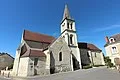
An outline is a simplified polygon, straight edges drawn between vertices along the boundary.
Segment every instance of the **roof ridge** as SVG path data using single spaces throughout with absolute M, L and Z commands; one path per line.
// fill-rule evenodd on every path
M 120 35 L 120 33 L 116 33 L 118 34 L 114 34 L 111 36 L 109 37 L 113 37 L 119 35 Z
M 7 55 L 14 59 L 15 58 L 10 55 L 11 54 L 6 53 L 2 52 L 4 53 L 0 53 L 0 56 L 5 55 Z

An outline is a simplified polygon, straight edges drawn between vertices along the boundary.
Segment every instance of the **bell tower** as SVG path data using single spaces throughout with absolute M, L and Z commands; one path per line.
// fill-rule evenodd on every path
M 63 37 L 70 48 L 74 57 L 75 59 L 76 57 L 76 59 L 78 62 L 77 68 L 79 66 L 80 69 L 81 67 L 81 63 L 80 52 L 78 46 L 77 35 L 75 25 L 75 20 L 71 18 L 68 7 L 69 6 L 65 5 L 64 13 L 63 14 L 63 18 L 61 24 L 61 36 Z M 73 64 L 74 66 L 74 63 Z

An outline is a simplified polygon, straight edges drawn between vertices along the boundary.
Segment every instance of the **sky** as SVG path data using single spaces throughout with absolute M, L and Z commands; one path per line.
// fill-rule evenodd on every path
M 60 34 L 60 23 L 62 19 L 64 10 L 65 4 L 67 4 L 70 11 L 70 14 L 74 19 L 76 23 L 76 27 L 77 31 L 78 39 L 79 42 L 86 42 L 95 44 L 98 48 L 102 49 L 104 54 L 105 54 L 104 46 L 105 44 L 105 36 L 111 36 L 115 34 L 120 33 L 120 0 L 0 0 L 0 52 L 6 52 L 15 57 L 16 51 L 20 43 L 22 35 L 24 29 L 29 30 L 35 32 L 46 34 L 53 36 L 57 38 Z

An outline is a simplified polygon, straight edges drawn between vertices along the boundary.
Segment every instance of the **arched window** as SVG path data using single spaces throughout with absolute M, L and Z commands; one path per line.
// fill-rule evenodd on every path
M 67 27 L 69 30 L 69 23 L 67 23 Z
M 59 61 L 62 61 L 62 52 L 60 52 L 59 55 Z
M 73 44 L 73 35 L 70 35 L 70 44 Z
M 72 28 L 72 22 L 71 24 L 71 30 Z

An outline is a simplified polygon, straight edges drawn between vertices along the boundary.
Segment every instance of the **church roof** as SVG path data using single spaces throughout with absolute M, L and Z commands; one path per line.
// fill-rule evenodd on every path
M 79 49 L 88 49 L 94 51 L 102 51 L 100 49 L 93 44 L 89 43 L 79 42 L 78 45 Z
M 24 30 L 23 39 L 29 41 L 33 41 L 45 43 L 50 43 L 48 44 L 52 43 L 53 39 L 54 40 L 56 39 L 52 36 L 47 35 L 33 32 L 26 30 Z
M 62 20 L 66 19 L 64 18 L 70 19 L 71 19 L 71 18 L 68 7 L 69 6 L 65 5 L 64 14 L 63 15 L 63 19 Z
M 26 41 L 26 43 L 27 43 L 29 47 L 34 48 L 40 49 L 44 49 L 51 44 L 47 43 L 43 43 L 34 41 Z
M 34 50 L 30 49 L 30 52 L 28 52 L 24 53 L 21 57 L 46 57 L 45 53 L 39 50 Z

